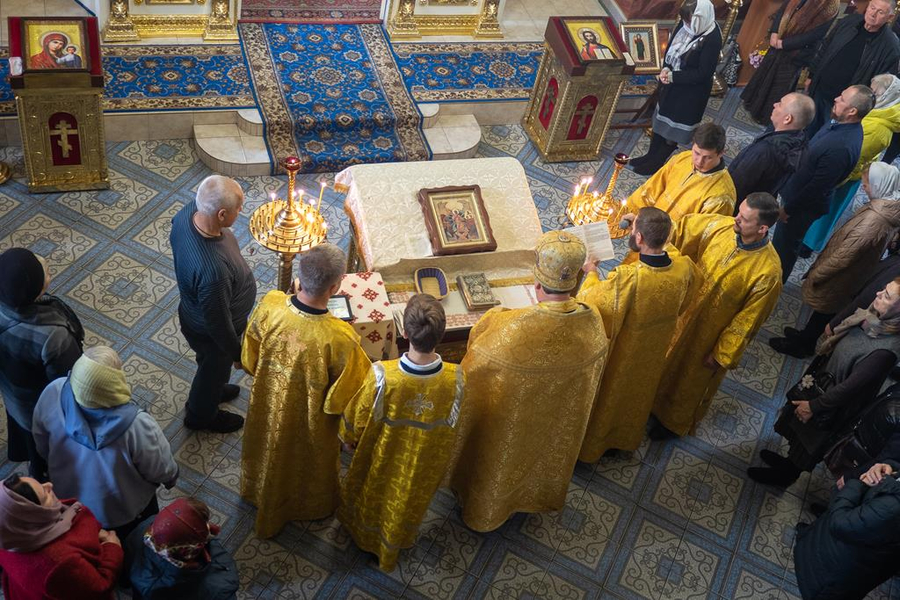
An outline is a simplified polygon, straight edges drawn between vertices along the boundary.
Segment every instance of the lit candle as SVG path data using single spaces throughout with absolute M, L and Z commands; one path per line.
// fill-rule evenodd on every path
M 318 203 L 316 207 L 316 212 L 318 213 L 319 212 L 325 188 L 326 188 L 327 183 L 323 181 L 321 184 L 320 194 L 318 199 Z
M 276 197 L 276 193 L 274 191 L 270 193 L 270 199 L 271 201 L 275 201 Z
M 622 221 L 621 220 L 622 214 L 625 209 L 627 204 L 627 201 L 628 200 L 624 199 L 621 201 L 621 205 L 616 217 L 616 224 L 618 227 L 618 223 Z

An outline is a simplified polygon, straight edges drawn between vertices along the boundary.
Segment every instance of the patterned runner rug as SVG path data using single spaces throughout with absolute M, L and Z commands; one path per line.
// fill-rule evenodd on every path
M 383 28 L 378 24 L 351 24 L 319 25 L 260 23 L 240 23 L 239 30 L 259 108 L 264 120 L 266 141 L 274 163 L 273 172 L 283 172 L 277 162 L 290 155 L 299 156 L 303 162 L 303 172 L 333 172 L 358 163 L 429 160 L 430 153 L 422 131 L 422 117 L 405 85 Z
M 543 51 L 543 42 L 497 42 L 493 43 L 397 43 L 393 45 L 403 77 L 417 102 L 440 102 L 527 99 L 530 95 Z
M 243 0 L 241 11 L 241 20 L 278 22 L 293 21 L 317 22 L 322 23 L 355 22 L 353 23 L 368 22 L 375 23 L 380 22 L 380 14 L 381 0 Z

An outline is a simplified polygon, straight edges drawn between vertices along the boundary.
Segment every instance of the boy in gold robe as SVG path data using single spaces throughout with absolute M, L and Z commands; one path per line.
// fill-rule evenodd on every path
M 472 328 L 462 367 L 467 377 L 467 403 L 462 412 L 451 486 L 461 503 L 464 523 L 474 531 L 496 530 L 513 512 L 538 512 L 562 509 L 606 357 L 608 342 L 599 313 L 571 298 L 587 253 L 579 238 L 557 230 L 544 234 L 537 243 L 534 276 L 538 305 L 520 309 L 493 308 Z
M 638 212 L 628 244 L 630 249 L 639 254 L 639 261 L 617 266 L 602 282 L 598 277 L 595 263 L 585 263 L 584 268 L 587 275 L 576 299 L 599 310 L 610 339 L 609 359 L 603 374 L 579 457 L 584 462 L 595 462 L 609 449 L 635 451 L 642 442 L 666 360 L 666 353 L 674 336 L 678 320 L 700 288 L 702 275 L 691 259 L 676 253 L 671 257 L 663 248 L 671 232 L 672 222 L 669 216 L 658 208 L 644 207 Z M 640 364 L 640 377 L 635 377 L 635 364 Z
M 776 306 L 782 286 L 780 261 L 768 238 L 768 232 L 779 217 L 779 204 L 769 193 L 753 193 L 742 203 L 736 216 L 704 215 L 688 215 L 677 223 L 671 243 L 683 254 L 693 259 L 703 273 L 703 284 L 679 326 L 679 333 L 669 353 L 665 370 L 657 394 L 653 411 L 660 424 L 649 432 L 652 439 L 694 433 L 697 423 L 703 418 L 727 370 L 737 368 L 744 350 Z
M 624 218 L 632 221 L 637 210 L 646 206 L 654 206 L 668 213 L 673 222 L 678 222 L 684 215 L 696 213 L 733 215 L 737 191 L 722 159 L 727 136 L 721 126 L 706 122 L 694 129 L 692 149 L 677 154 L 635 191 L 627 200 Z
M 338 436 L 341 415 L 347 403 L 365 379 L 372 365 L 359 344 L 359 337 L 349 324 L 330 314 L 327 309 L 328 299 L 339 290 L 346 259 L 342 251 L 334 245 L 326 243 L 315 247 L 299 258 L 299 277 L 294 283 L 295 295 L 272 290 L 259 302 L 252 315 L 242 346 L 242 365 L 254 377 L 245 427 L 241 464 L 241 497 L 258 508 L 255 527 L 257 535 L 264 538 L 275 535 L 287 521 L 320 519 L 332 514 L 338 503 L 340 442 Z
M 427 294 L 417 294 L 409 300 L 403 315 L 403 337 L 409 339 L 410 349 L 400 359 L 375 363 L 366 382 L 353 398 L 345 411 L 341 427 L 341 440 L 357 448 L 341 487 L 341 505 L 336 514 L 360 548 L 378 555 L 380 568 L 388 573 L 395 569 L 400 549 L 413 546 L 421 522 L 432 498 L 444 477 L 451 457 L 456 435 L 456 425 L 464 393 L 463 371 L 457 365 L 444 363 L 434 350 L 443 335 L 446 321 L 443 308 L 439 301 Z

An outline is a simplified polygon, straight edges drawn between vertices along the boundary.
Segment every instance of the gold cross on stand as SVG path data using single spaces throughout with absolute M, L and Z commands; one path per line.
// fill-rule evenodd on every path
M 545 119 L 549 117 L 551 109 L 551 105 L 555 103 L 557 94 L 556 90 L 550 86 L 547 91 L 547 96 L 544 102 L 543 111 L 540 117 Z
M 68 158 L 71 150 L 73 150 L 73 146 L 68 141 L 69 136 L 77 136 L 78 132 L 78 128 L 70 129 L 70 126 L 66 120 L 61 120 L 58 124 L 56 129 L 49 130 L 50 136 L 57 135 L 61 136 L 57 143 L 61 150 L 61 156 L 64 158 Z
M 575 116 L 579 117 L 578 124 L 577 133 L 581 134 L 587 124 L 588 117 L 592 116 L 594 112 L 595 108 L 593 105 L 585 105 L 576 112 Z

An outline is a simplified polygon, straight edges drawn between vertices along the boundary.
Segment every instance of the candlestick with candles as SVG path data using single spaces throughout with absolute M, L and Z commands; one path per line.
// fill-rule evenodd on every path
M 620 172 L 628 162 L 629 158 L 626 154 L 620 153 L 615 156 L 614 170 L 605 191 L 601 195 L 596 192 L 587 192 L 592 179 L 588 178 L 582 179 L 575 189 L 575 193 L 568 203 L 566 209 L 566 216 L 575 225 L 589 224 L 602 220 L 608 220 L 611 238 L 616 239 L 626 236 L 629 231 L 619 228 L 619 222 L 625 208 L 625 202 L 619 203 L 613 197 L 614 188 Z
M 297 157 L 288 157 L 282 163 L 288 174 L 287 200 L 278 199 L 273 191 L 270 196 L 271 200 L 256 209 L 250 217 L 250 231 L 255 240 L 262 246 L 279 254 L 278 289 L 287 291 L 292 281 L 292 262 L 295 255 L 310 249 L 324 241 L 327 233 L 327 225 L 320 211 L 322 197 L 326 183 L 322 184 L 318 205 L 303 203 L 304 190 L 295 190 L 296 175 L 302 165 Z

